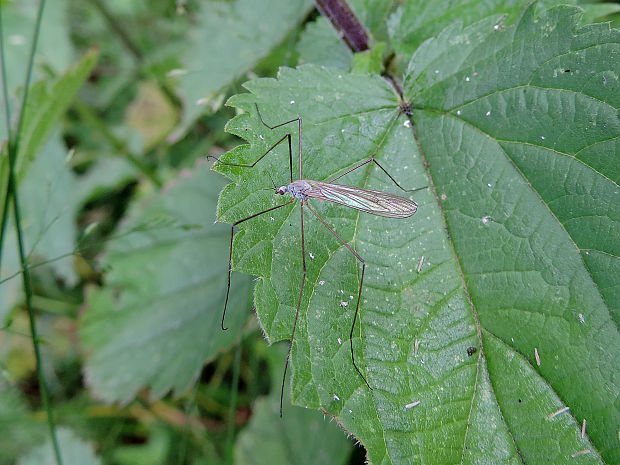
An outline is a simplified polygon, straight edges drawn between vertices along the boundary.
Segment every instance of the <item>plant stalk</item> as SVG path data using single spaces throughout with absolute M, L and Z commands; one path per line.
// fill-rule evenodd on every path
M 23 277 L 22 281 L 25 297 L 25 304 L 28 314 L 32 340 L 35 355 L 38 379 L 42 402 L 47 415 L 47 420 L 56 463 L 62 465 L 62 459 L 57 439 L 54 419 L 50 401 L 49 394 L 43 371 L 41 354 L 32 299 L 32 287 L 27 262 L 23 232 L 21 228 L 21 214 L 14 168 L 19 148 L 20 135 L 23 123 L 29 88 L 34 60 L 34 56 L 41 26 L 45 0 L 41 0 L 38 8 L 33 37 L 25 80 L 22 100 L 17 127 L 14 138 L 10 130 L 10 117 L 4 48 L 1 11 L 3 3 L 0 3 L 0 56 L 2 71 L 2 83 L 5 102 L 5 113 L 7 122 L 8 185 L 2 217 L 0 224 L 0 255 L 1 257 L 5 230 L 8 217 L 8 205 L 11 198 L 12 200 L 19 254 Z

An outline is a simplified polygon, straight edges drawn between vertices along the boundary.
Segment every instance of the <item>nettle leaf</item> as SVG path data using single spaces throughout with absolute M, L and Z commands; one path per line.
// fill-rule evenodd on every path
M 312 465 L 326 463 L 335 465 L 348 463 L 352 448 L 352 444 L 341 432 L 336 425 L 319 412 L 298 408 L 288 409 L 283 418 L 279 417 L 280 389 L 271 389 L 269 396 L 260 398 L 254 403 L 250 420 L 246 428 L 241 431 L 235 444 L 234 464 L 245 465 L 268 465 L 272 464 L 291 465 Z M 282 378 L 287 349 L 286 344 L 279 344 L 267 353 L 267 357 L 272 387 L 278 386 Z M 288 393 L 284 393 L 290 403 Z
M 461 31 L 455 26 L 422 46 L 410 63 L 404 91 L 413 104 L 417 135 L 427 162 L 480 330 L 496 403 L 523 459 L 540 464 L 545 456 L 557 464 L 579 450 L 590 449 L 589 460 L 598 462 L 597 451 L 610 464 L 620 459 L 617 431 L 620 415 L 617 404 L 620 344 L 617 282 L 620 230 L 618 142 L 620 127 L 617 109 L 620 102 L 618 31 L 601 24 L 577 29 L 578 9 L 556 8 L 535 18 L 534 7 L 527 9 L 514 27 L 503 30 L 486 21 Z M 552 411 L 568 405 L 571 413 L 565 418 L 547 419 L 544 411 Z M 530 443 L 532 436 L 546 434 L 559 424 L 565 425 L 546 442 Z M 574 430 L 586 418 L 589 443 L 583 442 Z
M 213 224 L 216 198 L 222 183 L 209 179 L 210 173 L 206 163 L 184 174 L 166 189 L 134 206 L 102 259 L 106 272 L 105 286 L 90 295 L 88 301 L 89 308 L 81 321 L 81 338 L 90 353 L 85 370 L 87 379 L 95 394 L 106 401 L 129 402 L 142 387 L 148 387 L 153 398 L 160 397 L 173 388 L 178 393 L 188 388 L 199 373 L 204 363 L 235 341 L 251 303 L 247 302 L 249 279 L 235 279 L 236 291 L 229 302 L 230 316 L 226 321 L 229 331 L 222 331 L 220 327 L 221 312 L 224 304 L 228 258 L 229 228 Z
M 440 32 L 455 21 L 459 21 L 467 25 L 477 22 L 483 17 L 502 14 L 501 23 L 508 25 L 518 19 L 524 2 L 519 0 L 475 0 L 464 2 L 456 2 L 452 0 L 442 0 L 430 2 L 422 0 L 410 0 L 397 10 L 389 20 L 389 30 L 393 45 L 398 52 L 404 55 L 409 55 L 415 52 L 424 41 Z M 573 4 L 575 0 L 540 0 L 539 3 L 546 6 L 550 6 L 558 4 Z
M 216 111 L 222 103 L 226 92 L 225 87 L 249 70 L 287 36 L 308 13 L 311 6 L 310 0 L 237 0 L 224 2 L 212 0 L 204 3 L 201 9 L 196 16 L 197 25 L 189 32 L 189 42 L 185 52 L 181 59 L 182 69 L 172 71 L 172 74 L 178 74 L 179 94 L 185 105 L 185 110 L 176 135 L 180 137 L 208 105 Z
M 419 204 L 417 215 L 407 219 L 386 219 L 328 203 L 312 202 L 313 209 L 366 260 L 362 301 L 353 339 L 356 362 L 373 389 L 369 390 L 352 365 L 349 339 L 361 269 L 356 259 L 306 208 L 304 218 L 307 277 L 291 355 L 293 403 L 326 411 L 365 445 L 372 463 L 574 463 L 576 457 L 586 463 L 618 462 L 620 454 L 617 440 L 620 338 L 618 332 L 618 151 L 618 32 L 602 24 L 578 29 L 578 10 L 566 7 L 538 14 L 532 6 L 510 27 L 497 26 L 499 18 L 491 18 L 464 29 L 455 24 L 417 50 L 404 81 L 405 96 L 413 107 L 411 121 L 401 110 L 399 97 L 385 80 L 303 65 L 295 70 L 283 68 L 278 79 L 259 79 L 245 84 L 250 93 L 233 97 L 228 103 L 242 111 L 226 128 L 250 142 L 226 154 L 225 162 L 250 164 L 289 131 L 297 148 L 296 122 L 270 131 L 257 118 L 255 102 L 268 125 L 303 117 L 303 178 L 325 181 L 339 175 L 373 155 L 406 188 L 430 186 L 409 196 Z M 300 207 L 296 202 L 241 223 L 234 241 L 233 268 L 259 276 L 254 301 L 262 328 L 270 341 L 290 338 L 302 277 Z M 216 164 L 216 169 L 232 180 L 219 197 L 218 220 L 231 223 L 285 202 L 271 187 L 289 183 L 288 148 L 283 143 L 251 169 Z M 370 164 L 339 179 L 338 183 L 400 193 L 382 171 Z M 296 152 L 293 156 L 294 179 L 299 172 Z M 585 435 L 581 435 L 582 419 L 588 420 Z

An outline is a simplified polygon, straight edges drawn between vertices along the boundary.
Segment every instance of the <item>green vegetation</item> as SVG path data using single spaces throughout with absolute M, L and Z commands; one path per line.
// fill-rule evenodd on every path
M 75 464 L 373 464 L 620 463 L 619 408 L 620 350 L 620 149 L 620 32 L 607 20 L 617 21 L 618 7 L 611 4 L 562 5 L 554 2 L 349 0 L 369 36 L 369 49 L 354 52 L 309 0 L 224 0 L 173 2 L 48 0 L 0 3 L 4 94 L 0 171 L 1 253 L 0 274 L 0 464 Z M 224 332 L 220 326 L 227 285 L 230 224 L 285 202 L 272 188 L 290 182 L 288 144 L 280 144 L 252 169 L 210 162 L 207 154 L 229 163 L 251 164 L 288 133 L 292 136 L 293 178 L 299 173 L 297 124 L 268 129 L 257 116 L 256 106 L 269 126 L 302 117 L 304 178 L 329 181 L 373 156 L 405 189 L 428 188 L 405 194 L 373 163 L 345 175 L 338 183 L 406 195 L 419 204 L 417 214 L 407 219 L 384 218 L 320 201 L 309 204 L 367 263 L 353 342 L 355 361 L 373 390 L 369 389 L 352 364 L 349 339 L 361 274 L 360 262 L 305 208 L 304 232 L 307 272 L 285 388 L 283 419 L 279 417 L 280 385 L 302 282 L 301 227 L 298 201 L 238 225 L 233 245 L 233 274 Z

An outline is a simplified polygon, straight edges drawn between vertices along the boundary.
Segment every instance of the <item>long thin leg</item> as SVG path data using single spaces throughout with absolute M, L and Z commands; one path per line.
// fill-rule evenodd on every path
M 255 103 L 256 110 L 260 120 L 265 126 L 272 130 L 285 125 L 296 121 L 298 122 L 299 138 L 298 143 L 299 147 L 299 180 L 303 179 L 302 172 L 302 121 L 301 117 L 296 118 L 273 126 L 268 125 L 263 119 L 261 114 L 257 103 Z M 292 154 L 290 134 L 289 135 L 289 154 L 291 158 L 290 164 L 291 176 L 291 182 L 293 182 L 292 173 Z
M 297 200 L 293 198 L 288 202 L 252 215 L 238 221 L 232 224 L 229 253 L 229 263 L 228 270 L 227 289 L 224 310 L 222 316 L 221 327 L 223 331 L 227 329 L 224 325 L 225 317 L 229 296 L 232 268 L 232 247 L 234 235 L 234 227 L 239 224 L 250 219 L 289 204 Z M 292 169 L 292 149 L 291 134 L 287 133 L 251 164 L 239 164 L 223 162 L 217 157 L 209 155 L 206 158 L 212 158 L 223 165 L 252 168 L 277 146 L 286 139 L 288 140 L 289 161 L 290 181 L 293 182 Z M 301 177 L 301 118 L 299 117 L 277 125 L 271 126 L 265 123 L 263 119 L 257 104 L 255 103 L 258 116 L 262 124 L 271 130 L 293 122 L 297 121 L 299 126 L 299 151 L 300 179 Z M 303 207 L 302 209 L 302 249 L 303 247 Z M 305 275 L 305 257 L 304 259 L 304 277 Z
M 353 365 L 358 373 L 370 390 L 372 389 L 368 382 L 355 363 L 352 338 L 359 310 L 359 306 L 361 298 L 365 268 L 365 262 L 363 258 L 343 239 L 314 211 L 310 205 L 306 203 L 307 207 L 322 224 L 339 240 L 356 258 L 362 265 L 362 269 L 357 301 L 354 317 L 350 333 L 350 344 L 351 356 Z
M 387 170 L 377 162 L 375 158 L 376 154 L 373 154 L 369 159 L 362 162 L 356 166 L 348 170 L 344 173 L 326 182 L 330 183 L 348 174 L 369 163 L 374 162 L 393 182 L 396 186 L 405 192 L 413 192 L 427 188 L 426 187 L 410 189 L 406 189 L 401 186 L 393 177 L 393 176 L 389 174 Z
M 252 168 L 269 153 L 276 147 L 286 139 L 288 140 L 289 152 L 289 161 L 291 178 L 291 182 L 293 182 L 292 175 L 292 162 L 291 139 L 291 135 L 292 134 L 288 133 L 285 135 L 274 144 L 264 153 L 256 160 L 250 164 L 242 164 L 230 163 L 221 161 L 218 157 L 211 155 L 207 155 L 207 159 L 211 158 L 215 160 L 222 165 L 239 167 Z
M 232 264 L 232 249 L 234 234 L 234 230 L 235 226 L 248 220 L 290 204 L 297 200 L 293 198 L 289 201 L 285 203 L 265 210 L 254 214 L 238 221 L 232 224 L 231 231 L 230 242 L 229 255 L 228 270 L 227 289 L 226 293 L 225 304 L 222 316 L 221 325 L 222 330 L 228 330 L 224 325 L 226 311 L 229 298 L 229 294 L 231 282 Z
M 285 382 L 288 365 L 289 364 L 291 351 L 299 315 L 301 302 L 306 278 L 306 270 L 305 247 L 304 231 L 303 210 L 304 201 L 300 201 L 301 221 L 301 233 L 302 255 L 303 272 L 298 301 L 291 338 L 289 344 L 285 365 L 281 388 L 280 411 L 280 417 L 282 417 L 283 402 L 283 398 Z

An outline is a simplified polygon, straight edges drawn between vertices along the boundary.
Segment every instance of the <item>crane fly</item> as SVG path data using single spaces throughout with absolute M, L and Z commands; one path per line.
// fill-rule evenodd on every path
M 379 216 L 391 218 L 408 218 L 417 212 L 417 205 L 414 201 L 402 196 L 385 192 L 332 183 L 338 179 L 370 163 L 374 163 L 378 167 L 404 192 L 413 192 L 425 188 L 411 189 L 404 189 L 376 160 L 374 155 L 338 176 L 326 182 L 304 179 L 302 175 L 302 117 L 296 118 L 274 126 L 265 124 L 257 104 L 255 103 L 258 117 L 263 125 L 271 130 L 296 122 L 299 130 L 299 180 L 293 181 L 292 144 L 291 132 L 287 133 L 251 164 L 240 164 L 224 162 L 214 156 L 207 156 L 226 166 L 252 168 L 279 145 L 284 142 L 288 141 L 290 184 L 274 188 L 274 192 L 279 195 L 290 194 L 292 198 L 286 202 L 256 213 L 232 223 L 230 240 L 227 290 L 221 324 L 223 330 L 227 329 L 224 324 L 229 295 L 232 269 L 232 250 L 235 226 L 269 212 L 291 204 L 297 200 L 300 200 L 301 229 L 302 278 L 295 316 L 282 380 L 280 404 L 280 416 L 282 416 L 282 409 L 285 380 L 300 309 L 306 278 L 306 257 L 304 231 L 304 206 L 352 253 L 362 266 L 356 306 L 349 337 L 352 364 L 359 375 L 371 391 L 372 388 L 356 364 L 353 347 L 353 334 L 358 315 L 366 264 L 363 258 L 339 235 L 326 222 L 309 204 L 310 199 L 325 200 L 364 212 Z

